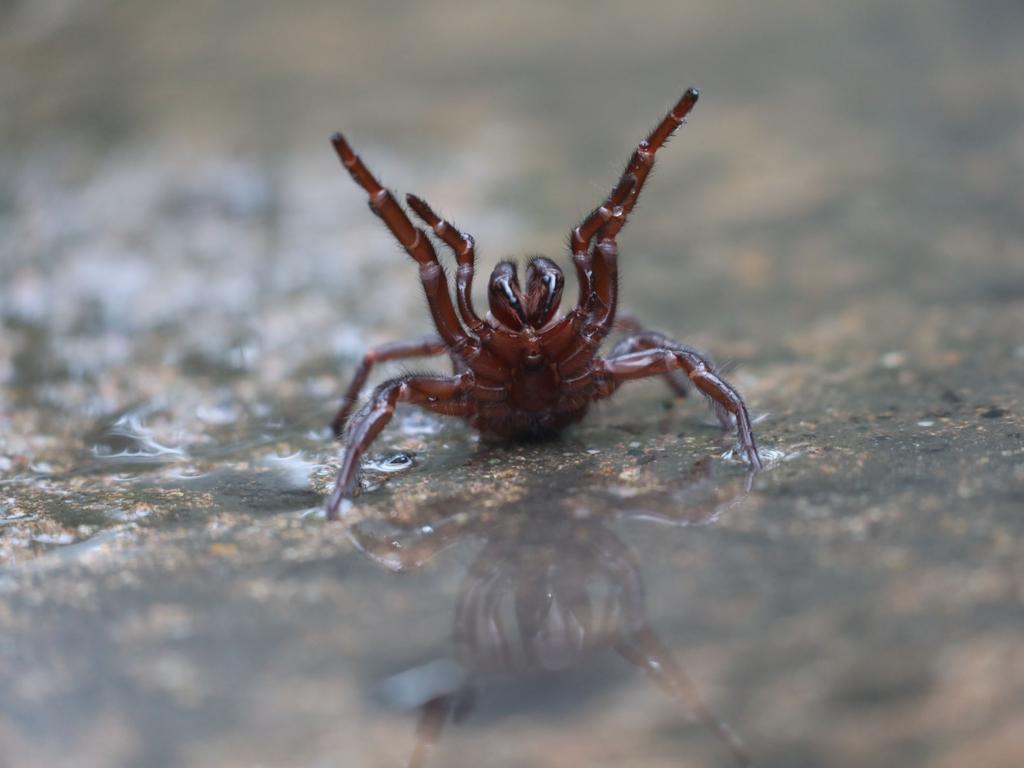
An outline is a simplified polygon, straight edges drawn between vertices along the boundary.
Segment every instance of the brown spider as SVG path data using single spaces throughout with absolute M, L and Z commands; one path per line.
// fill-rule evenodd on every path
M 699 90 L 690 87 L 633 154 L 621 178 L 604 202 L 571 231 L 570 244 L 579 287 L 578 305 L 564 315 L 557 314 L 564 283 L 562 270 L 544 256 L 528 261 L 524 291 L 519 285 L 515 263 L 504 261 L 496 266 L 489 280 L 489 314 L 482 320 L 474 310 L 471 295 L 475 256 L 475 240 L 435 214 L 423 199 L 407 194 L 408 207 L 454 252 L 458 265 L 456 276 L 457 313 L 449 292 L 447 278 L 426 231 L 412 224 L 389 190 L 381 185 L 339 132 L 331 140 L 344 167 L 368 194 L 370 207 L 419 266 L 420 277 L 438 335 L 416 341 L 387 344 L 367 351 L 347 391 L 331 427 L 347 449 L 327 509 L 328 519 L 337 519 L 342 501 L 351 497 L 356 489 L 360 457 L 392 417 L 397 402 L 409 402 L 440 414 L 462 417 L 485 436 L 504 439 L 547 437 L 582 419 L 591 402 L 611 396 L 624 381 L 662 374 L 678 394 L 685 394 L 685 385 L 672 376 L 681 369 L 713 405 L 724 429 L 735 426 L 740 444 L 754 470 L 762 468 L 745 403 L 705 354 L 656 332 L 633 328 L 637 332 L 617 345 L 607 359 L 596 356 L 600 345 L 615 325 L 617 304 L 617 237 L 636 203 L 654 161 L 655 153 L 684 121 L 699 97 Z M 380 384 L 350 422 L 348 418 L 374 362 L 445 353 L 452 359 L 454 375 L 406 375 Z

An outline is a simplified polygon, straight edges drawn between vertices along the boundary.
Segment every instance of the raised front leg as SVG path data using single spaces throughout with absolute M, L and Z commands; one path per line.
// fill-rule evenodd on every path
M 603 203 L 595 209 L 578 225 L 570 232 L 570 246 L 580 288 L 577 308 L 585 314 L 589 312 L 594 301 L 595 286 L 593 272 L 593 259 L 590 250 L 591 242 L 600 229 L 611 221 L 624 215 L 622 205 L 635 187 L 637 180 L 627 169 Z
M 570 232 L 570 248 L 579 286 L 578 303 L 560 322 L 544 333 L 542 342 L 553 356 L 559 358 L 560 375 L 571 376 L 585 368 L 597 352 L 602 338 L 583 330 L 594 312 L 603 311 L 614 289 L 608 282 L 608 270 L 595 270 L 591 242 L 602 226 L 622 215 L 622 204 L 637 181 L 631 174 L 625 173 L 605 200 Z
M 564 357 L 560 369 L 560 374 L 570 379 L 585 368 L 614 325 L 618 299 L 617 236 L 637 202 L 640 193 L 654 163 L 655 155 L 677 128 L 683 123 L 699 97 L 697 88 L 690 88 L 634 152 L 619 182 L 603 206 L 599 207 L 573 231 L 571 238 L 574 259 L 581 286 L 580 305 L 572 317 L 579 317 L 581 309 L 586 322 L 579 331 L 576 347 Z
M 636 178 L 636 182 L 627 198 L 622 202 L 623 216 L 610 222 L 603 229 L 600 236 L 614 239 L 625 224 L 638 199 L 648 175 L 653 167 L 656 153 L 685 121 L 689 113 L 695 105 L 700 95 L 698 89 L 692 87 L 687 90 L 676 104 L 665 116 L 647 138 L 638 145 L 631 158 L 626 170 L 626 174 L 631 174 Z
M 460 416 L 468 415 L 470 406 L 464 398 L 472 385 L 472 375 L 464 374 L 454 377 L 419 375 L 392 380 L 379 385 L 362 409 L 352 418 L 342 437 L 346 453 L 336 479 L 336 485 L 327 503 L 327 519 L 332 520 L 338 519 L 340 506 L 343 500 L 351 498 L 356 488 L 360 458 L 391 419 L 397 402 L 408 402 L 441 414 Z
M 757 450 L 747 407 L 738 392 L 715 372 L 713 364 L 697 351 L 683 347 L 673 348 L 660 347 L 631 353 L 601 361 L 601 370 L 593 375 L 604 384 L 597 391 L 597 397 L 606 397 L 613 393 L 621 382 L 664 374 L 673 370 L 683 370 L 696 387 L 716 404 L 722 407 L 735 419 L 736 431 L 740 444 L 753 468 L 762 470 L 763 466 Z M 580 386 L 588 386 L 587 377 L 580 377 Z
M 332 138 L 332 143 L 339 158 L 352 177 L 367 193 L 371 210 L 382 220 L 404 249 L 419 264 L 420 278 L 437 331 L 449 349 L 464 359 L 480 374 L 502 381 L 507 373 L 506 366 L 488 352 L 481 349 L 478 341 L 467 333 L 460 321 L 451 300 L 448 283 L 433 246 L 423 230 L 413 225 L 390 191 L 382 186 L 352 149 L 342 134 L 336 133 Z
M 396 342 L 381 345 L 367 351 L 343 397 L 339 408 L 331 424 L 335 438 L 341 438 L 344 427 L 371 370 L 375 363 L 395 360 L 409 357 L 430 356 L 441 354 L 448 350 L 440 337 L 433 336 L 421 340 Z
M 424 200 L 410 193 L 405 197 L 409 206 L 455 254 L 457 264 L 456 289 L 459 310 L 466 325 L 472 332 L 482 339 L 490 338 L 492 329 L 482 321 L 476 313 L 472 301 L 472 285 L 475 267 L 475 241 L 471 236 L 459 230 L 450 222 L 439 217 Z
M 684 121 L 700 97 L 697 88 L 690 88 L 634 152 L 624 174 L 635 178 L 635 182 L 621 205 L 621 215 L 612 218 L 597 231 L 594 249 L 594 280 L 599 292 L 603 290 L 601 305 L 594 314 L 584 333 L 600 341 L 606 337 L 614 324 L 618 298 L 617 237 L 635 206 L 649 173 L 653 167 L 656 153 Z

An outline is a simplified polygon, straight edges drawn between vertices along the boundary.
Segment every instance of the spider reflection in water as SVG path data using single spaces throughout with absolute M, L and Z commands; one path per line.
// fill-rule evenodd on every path
M 537 508 L 539 502 L 521 501 L 486 515 L 465 518 L 442 515 L 402 527 L 368 520 L 348 524 L 347 535 L 359 550 L 390 570 L 404 572 L 416 569 L 446 549 L 470 538 L 485 542 L 462 581 L 454 613 L 452 659 L 438 680 L 439 659 L 395 676 L 384 687 L 403 690 L 393 697 L 419 709 L 415 748 L 407 766 L 423 768 L 449 717 L 458 723 L 470 713 L 481 690 L 515 679 L 561 672 L 577 666 L 608 648 L 650 677 L 652 681 L 715 735 L 740 767 L 751 763 L 737 735 L 703 704 L 693 684 L 646 620 L 644 585 L 636 554 L 606 524 L 607 520 L 643 521 L 675 526 L 707 524 L 743 499 L 749 489 L 750 477 L 708 494 L 710 462 L 699 462 L 684 497 L 694 501 L 683 507 L 673 503 L 666 512 L 666 496 L 630 499 L 630 511 L 623 511 L 619 500 L 608 504 L 607 510 L 580 517 L 565 509 Z

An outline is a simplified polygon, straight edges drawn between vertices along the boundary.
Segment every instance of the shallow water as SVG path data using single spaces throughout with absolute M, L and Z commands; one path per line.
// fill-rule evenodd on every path
M 1017 3 L 776 3 L 729 14 L 710 3 L 452 8 L 442 2 L 387 12 L 368 4 L 32 3 L 0 5 L 0 740 L 3 766 L 278 766 L 491 765 L 1019 766 L 1024 758 L 1024 386 L 1024 54 Z M 414 273 L 333 159 L 326 137 L 340 127 L 390 186 L 424 196 L 477 237 L 483 274 L 502 256 L 560 252 L 568 228 L 607 191 L 634 144 L 688 84 L 704 93 L 688 125 L 667 149 L 621 242 L 624 303 L 656 327 L 713 352 L 750 403 L 769 468 L 752 479 L 699 403 L 673 400 L 661 382 L 632 385 L 552 444 L 488 446 L 459 423 L 403 410 L 367 457 L 362 494 L 339 526 L 324 523 L 321 509 L 340 459 L 325 427 L 365 346 L 424 333 L 427 315 Z

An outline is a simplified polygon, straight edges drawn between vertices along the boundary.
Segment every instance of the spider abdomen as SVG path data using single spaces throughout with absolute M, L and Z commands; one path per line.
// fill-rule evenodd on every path
M 523 410 L 511 408 L 505 403 L 483 407 L 469 419 L 470 425 L 479 431 L 484 437 L 505 440 L 522 440 L 547 439 L 555 436 L 567 427 L 583 419 L 589 405 L 589 400 L 584 400 L 570 409 L 561 406 L 543 410 Z
M 539 367 L 521 367 L 509 383 L 508 392 L 508 403 L 513 409 L 531 412 L 545 411 L 557 405 L 559 400 L 559 378 L 553 364 Z
M 532 439 L 550 437 L 583 418 L 592 399 L 589 391 L 566 392 L 554 364 L 549 363 L 537 368 L 519 367 L 506 385 L 506 395 L 503 401 L 488 404 L 480 409 L 477 421 L 473 425 L 485 433 L 507 439 Z

